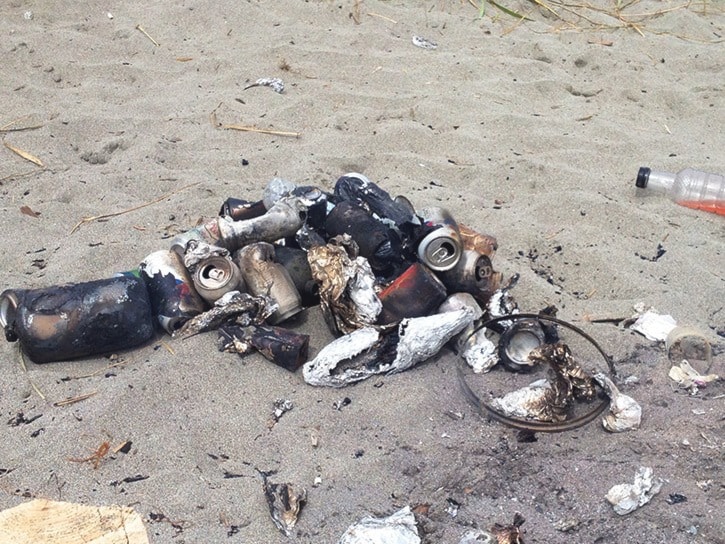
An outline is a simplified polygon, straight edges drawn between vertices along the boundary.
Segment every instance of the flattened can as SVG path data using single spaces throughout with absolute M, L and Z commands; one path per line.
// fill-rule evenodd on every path
M 141 276 L 144 280 L 148 289 L 152 310 L 162 328 L 171 335 L 188 320 L 206 310 L 206 304 L 196 290 L 180 254 L 172 250 L 160 250 L 150 254 L 141 262 L 139 269 Z
M 19 340 L 23 351 L 36 363 L 66 360 L 131 348 L 148 341 L 153 335 L 154 331 L 150 300 L 144 282 L 137 277 L 121 276 L 112 278 L 29 290 L 7 290 L 0 295 L 0 322 L 9 341 Z

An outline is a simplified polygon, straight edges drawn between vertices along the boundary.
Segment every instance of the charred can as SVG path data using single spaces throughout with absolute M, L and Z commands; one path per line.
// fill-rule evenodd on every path
M 244 247 L 235 254 L 235 261 L 241 271 L 249 293 L 255 295 L 266 295 L 273 299 L 278 305 L 278 309 L 268 318 L 268 322 L 274 325 L 287 319 L 302 310 L 300 294 L 286 269 L 274 260 L 274 249 L 271 244 L 264 242 L 258 242 Z
M 235 221 L 251 219 L 263 215 L 267 210 L 263 200 L 253 202 L 237 198 L 229 197 L 222 205 L 219 215 L 229 217 Z
M 228 292 L 235 290 L 244 291 L 245 287 L 241 273 L 238 267 L 230 258 L 221 256 L 210 256 L 197 263 L 192 279 L 196 290 L 203 299 L 211 305 Z
M 499 288 L 502 274 L 494 271 L 489 257 L 473 250 L 464 250 L 459 261 L 452 269 L 439 273 L 440 278 L 450 292 L 466 292 L 480 299 L 486 299 Z
M 430 230 L 419 242 L 417 251 L 419 260 L 434 271 L 444 271 L 449 270 L 456 266 L 461 257 L 462 251 L 462 246 L 456 223 L 447 211 L 441 208 L 428 208 L 421 213 L 425 229 Z
M 19 340 L 25 353 L 36 363 L 44 363 L 100 354 L 133 347 L 149 340 L 154 332 L 152 312 L 148 292 L 142 280 L 136 277 L 122 276 L 107 279 L 28 290 L 8 290 L 0 294 L 0 322 L 9 341 Z
M 425 266 L 419 263 L 414 263 L 378 295 L 384 307 L 378 319 L 379 324 L 388 324 L 409 317 L 418 317 L 432 314 L 446 298 L 446 290 L 444 284 Z
M 302 299 L 302 303 L 307 306 L 312 306 L 319 303 L 319 285 L 313 278 L 307 252 L 302 249 L 284 246 L 274 245 L 274 260 L 283 266 L 289 274 Z
M 174 250 L 161 250 L 150 254 L 140 264 L 139 269 L 142 277 L 145 281 L 148 289 L 153 313 L 156 317 L 161 327 L 171 335 L 191 318 L 205 311 L 206 307 L 205 302 L 197 292 L 180 255 Z
M 545 333 L 540 321 L 535 319 L 522 319 L 516 321 L 501 334 L 498 346 L 499 357 L 502 363 L 508 370 L 516 372 L 524 372 L 532 370 L 536 364 L 529 359 L 529 354 L 535 349 L 546 343 Z
M 326 217 L 325 228 L 330 237 L 347 233 L 358 244 L 360 255 L 368 259 L 373 256 L 381 245 L 388 241 L 388 228 L 379 221 L 375 219 L 361 206 L 348 201 L 342 201 L 333 208 Z

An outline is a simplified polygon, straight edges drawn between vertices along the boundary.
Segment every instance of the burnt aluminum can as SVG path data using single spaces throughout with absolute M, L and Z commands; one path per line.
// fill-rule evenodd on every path
M 140 278 L 129 276 L 121 276 L 81 283 L 74 283 L 39 289 L 19 290 L 7 290 L 0 294 L 0 322 L 9 341 L 19 341 L 24 352 L 36 363 L 45 363 L 101 354 L 134 347 L 151 339 L 154 333 L 153 318 L 148 292 L 144 283 Z
M 265 295 L 273 299 L 279 308 L 266 320 L 273 325 L 279 323 L 293 316 L 302 310 L 301 297 L 288 271 L 281 265 L 274 261 L 274 249 L 271 244 L 264 242 L 258 242 L 246 246 L 234 254 L 234 261 L 239 267 L 247 287 L 249 293 L 256 296 Z
M 504 367 L 511 371 L 518 372 L 524 372 L 531 371 L 536 364 L 529 359 L 529 354 L 535 349 L 546 343 L 546 335 L 541 323 L 538 319 L 520 319 L 515 322 L 502 333 L 499 339 L 498 348 L 499 357 Z
M 285 246 L 273 245 L 274 251 L 274 260 L 283 266 L 289 274 L 302 299 L 302 304 L 306 306 L 313 306 L 319 303 L 319 284 L 313 279 L 308 257 L 307 251 L 302 249 Z
M 238 267 L 230 258 L 216 255 L 205 258 L 197 263 L 192 276 L 193 283 L 196 290 L 203 299 L 209 304 L 213 304 L 226 293 L 236 290 L 241 291 L 245 290 L 244 280 Z
M 430 231 L 418 242 L 417 254 L 420 261 L 434 271 L 444 271 L 449 270 L 456 266 L 461 257 L 462 247 L 457 225 L 450 214 L 442 208 L 430 208 L 423 211 L 421 215 L 425 229 Z
M 491 261 L 488 256 L 472 250 L 464 250 L 456 266 L 449 270 L 441 272 L 438 275 L 450 292 L 466 292 L 480 300 L 487 299 L 499 288 L 501 281 L 501 273 L 494 271 Z
M 374 218 L 360 205 L 349 201 L 341 201 L 328 214 L 325 223 L 325 229 L 330 237 L 347 234 L 355 241 L 359 249 L 359 254 L 367 259 L 371 258 L 385 242 L 389 241 L 388 233 L 389 229 L 379 221 Z
M 378 324 L 389 324 L 400 320 L 404 318 L 425 316 L 434 313 L 447 296 L 446 288 L 439 278 L 430 270 L 420 263 L 415 263 L 408 268 L 379 294 L 383 308 L 378 318 Z
M 229 217 L 236 221 L 251 219 L 263 215 L 267 210 L 263 200 L 253 202 L 242 199 L 230 197 L 223 203 L 218 216 Z
M 206 305 L 204 301 L 196 290 L 180 254 L 172 250 L 159 250 L 148 255 L 139 266 L 140 275 L 146 283 L 150 297 L 152 310 L 157 319 L 159 324 L 167 333 L 172 334 L 193 317 L 200 314 L 206 310 Z
M 458 231 L 462 245 L 465 250 L 473 250 L 487 256 L 491 259 L 493 258 L 498 247 L 498 243 L 496 238 L 490 235 L 482 234 L 471 228 L 465 225 L 458 224 Z

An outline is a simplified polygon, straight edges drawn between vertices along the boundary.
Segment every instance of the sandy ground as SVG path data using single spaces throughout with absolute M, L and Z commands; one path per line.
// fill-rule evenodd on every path
M 636 196 L 633 183 L 639 165 L 675 172 L 687 166 L 725 174 L 723 15 L 718 1 L 675 9 L 633 27 L 595 29 L 582 19 L 573 27 L 528 3 L 520 4 L 533 21 L 520 23 L 489 6 L 483 17 L 467 2 L 127 1 L 62 3 L 7 0 L 0 7 L 3 142 L 38 157 L 42 168 L 0 147 L 0 214 L 3 287 L 28 288 L 107 277 L 136 266 L 150 252 L 168 247 L 169 237 L 214 214 L 228 196 L 256 199 L 273 176 L 330 189 L 344 172 L 361 171 L 392 194 L 406 195 L 416 207 L 446 206 L 459 221 L 498 238 L 497 270 L 522 276 L 513 293 L 522 310 L 535 311 L 550 304 L 597 339 L 614 359 L 620 377 L 637 376 L 638 382 L 622 387 L 644 407 L 641 430 L 610 435 L 597 424 L 523 443 L 515 430 L 480 417 L 461 394 L 456 378 L 457 357 L 449 350 L 403 374 L 375 378 L 341 390 L 310 387 L 302 379 L 254 355 L 244 358 L 217 352 L 214 332 L 180 342 L 160 334 L 152 343 L 118 355 L 22 368 L 16 344 L 1 345 L 0 405 L 3 427 L 0 455 L 0 507 L 9 508 L 36 496 L 98 505 L 129 504 L 145 517 L 151 542 L 333 543 L 359 518 L 418 506 L 418 527 L 425 543 L 456 543 L 469 528 L 511 522 L 516 511 L 524 515 L 525 542 L 723 543 L 723 383 L 689 396 L 667 377 L 670 363 L 662 346 L 610 323 L 588 323 L 586 317 L 628 317 L 640 302 L 702 331 L 716 347 L 713 371 L 723 375 L 725 224 L 722 217 L 681 207 L 664 198 Z M 308 497 L 292 538 L 284 537 L 271 523 L 257 470 L 277 472 L 273 479 L 307 487 Z M 639 466 L 650 466 L 665 485 L 652 502 L 626 517 L 617 516 L 603 497 L 612 485 L 631 482 Z M 313 355 L 332 339 L 316 307 L 290 325 L 310 335 Z M 106 440 L 113 446 L 132 440 L 131 452 L 106 456 L 97 467 L 68 460 L 88 456 Z M 220 129 L 220 122 L 301 133 L 297 138 Z M 81 219 L 140 206 L 165 196 L 154 204 L 70 231 Z M 260 77 L 283 77 L 285 93 L 244 86 Z M 291 399 L 294 409 L 269 426 L 274 400 Z M 630 13 L 650 12 L 679 4 L 643 0 Z M 67 406 L 54 406 L 62 399 L 95 392 L 92 398 Z M 413 46 L 414 34 L 439 44 L 434 51 Z M 474 375 L 470 383 L 483 393 L 488 378 Z M 451 499 L 461 505 L 455 518 L 446 511 Z M 589 11 L 589 16 L 613 25 L 618 21 Z M 682 494 L 687 501 L 669 505 L 671 494 Z M 333 406 L 347 396 L 351 402 L 338 410 Z M 614 3 L 601 0 L 594 4 L 612 10 Z

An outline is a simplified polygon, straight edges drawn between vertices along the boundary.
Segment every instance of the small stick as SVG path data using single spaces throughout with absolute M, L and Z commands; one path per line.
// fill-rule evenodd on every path
M 155 46 L 159 47 L 160 45 L 154 38 L 150 36 L 144 28 L 139 24 L 137 24 L 135 28 L 144 34 Z
M 393 19 L 374 12 L 368 12 L 367 15 L 373 17 L 377 17 L 397 25 L 397 21 Z
M 57 407 L 61 407 L 71 405 L 82 401 L 94 396 L 99 392 L 95 391 L 90 393 L 79 395 L 75 397 L 70 397 L 66 399 L 59 401 L 55 402 L 53 405 Z
M 292 137 L 299 138 L 302 134 L 298 132 L 293 132 L 279 131 L 267 129 L 261 129 L 256 127 L 232 124 L 224 124 L 219 127 L 225 129 L 230 129 L 240 131 L 251 132 L 275 135 Z
M 44 168 L 44 164 L 40 159 L 29 153 L 10 144 L 6 142 L 3 142 L 6 148 L 7 148 L 21 157 L 33 163 L 42 168 Z
M 42 171 L 35 169 L 27 172 L 16 174 L 11 174 L 0 179 L 0 184 L 5 181 L 37 175 L 37 174 Z
M 46 400 L 46 397 L 29 376 L 28 374 L 22 349 L 19 348 L 21 366 L 24 373 L 34 391 L 39 395 L 42 400 Z
M 185 186 L 177 190 L 161 196 L 156 199 L 137 206 L 120 211 L 101 215 L 83 218 L 73 228 L 70 233 L 71 235 L 80 228 L 83 224 L 99 220 L 107 219 L 129 213 L 157 203 L 169 197 L 179 193 L 191 187 L 200 184 L 197 182 Z

